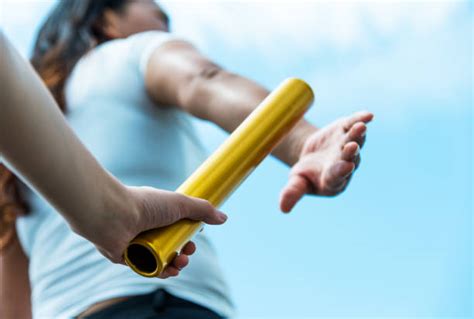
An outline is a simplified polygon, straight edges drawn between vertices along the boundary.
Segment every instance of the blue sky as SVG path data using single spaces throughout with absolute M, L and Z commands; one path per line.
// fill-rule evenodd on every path
M 250 77 L 272 88 L 287 76 L 298 76 L 308 81 L 316 92 L 316 101 L 307 116 L 310 121 L 321 126 L 361 108 L 375 112 L 376 120 L 370 125 L 361 165 L 347 191 L 336 198 L 306 197 L 288 217 L 278 212 L 278 195 L 286 181 L 288 169 L 274 159 L 267 159 L 234 194 L 222 208 L 231 216 L 225 226 L 205 229 L 213 238 L 232 289 L 241 318 L 322 318 L 331 317 L 470 318 L 472 314 L 472 233 L 473 85 L 472 81 L 473 3 L 460 1 L 344 2 L 280 1 L 271 3 L 263 1 L 160 1 L 171 15 L 176 33 L 196 43 L 201 50 L 228 69 Z M 52 1 L 4 0 L 0 6 L 0 23 L 14 44 L 27 56 L 37 26 L 51 5 Z M 225 134 L 210 124 L 195 121 L 206 146 L 211 152 L 224 140 Z

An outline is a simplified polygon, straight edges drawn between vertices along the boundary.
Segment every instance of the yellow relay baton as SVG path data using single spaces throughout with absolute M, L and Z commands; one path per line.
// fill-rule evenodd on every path
M 216 207 L 223 203 L 226 199 L 294 126 L 302 117 L 313 101 L 314 96 L 309 84 L 299 79 L 291 78 L 286 80 L 265 99 L 241 124 L 215 152 L 176 190 L 179 193 L 207 200 Z M 146 277 L 152 277 L 159 276 L 164 269 L 173 259 L 182 248 L 203 226 L 203 222 L 185 219 L 165 227 L 149 230 L 141 233 L 131 241 L 124 254 L 126 263 L 137 273 Z

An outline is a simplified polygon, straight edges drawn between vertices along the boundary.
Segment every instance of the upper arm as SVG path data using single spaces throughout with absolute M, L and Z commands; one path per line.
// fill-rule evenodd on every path
M 193 46 L 189 42 L 173 40 L 166 43 L 160 46 L 154 50 L 149 59 L 145 73 L 145 81 L 147 92 L 155 102 L 164 105 L 170 105 L 177 106 L 199 117 L 205 117 L 205 109 L 191 110 L 192 104 L 192 99 L 199 99 L 203 102 L 206 98 L 204 92 L 201 94 L 198 93 L 202 81 L 212 78 L 222 69 L 203 55 Z M 204 106 L 206 103 L 198 103 Z

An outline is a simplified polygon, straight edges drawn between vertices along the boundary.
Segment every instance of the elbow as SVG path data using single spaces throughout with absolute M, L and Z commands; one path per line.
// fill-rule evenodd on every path
M 215 92 L 215 88 L 224 76 L 226 72 L 223 68 L 213 63 L 205 63 L 205 64 L 196 69 L 187 79 L 179 96 L 179 103 L 185 110 L 193 115 L 203 119 L 208 118 L 208 107 L 212 104 L 213 92 Z
M 211 63 L 210 63 L 200 68 L 195 77 L 197 81 L 207 81 L 214 80 L 220 76 L 223 72 L 224 70 L 219 66 L 215 64 Z

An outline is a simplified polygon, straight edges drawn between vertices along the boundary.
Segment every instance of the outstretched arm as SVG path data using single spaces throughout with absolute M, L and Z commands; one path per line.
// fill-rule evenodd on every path
M 270 92 L 266 88 L 251 80 L 225 70 L 204 56 L 192 45 L 183 41 L 171 41 L 160 46 L 152 55 L 147 68 L 146 81 L 148 91 L 157 103 L 164 105 L 175 105 L 180 107 L 196 117 L 210 121 L 216 124 L 227 132 L 232 132 Z M 317 129 L 305 120 L 301 120 L 288 136 L 276 147 L 272 154 L 289 165 L 293 165 L 298 160 L 299 154 L 303 146 L 301 142 Z
M 251 80 L 225 70 L 200 53 L 195 47 L 185 41 L 170 41 L 157 48 L 152 54 L 148 63 L 145 82 L 150 96 L 160 105 L 175 105 L 195 116 L 213 122 L 228 132 L 232 132 L 269 93 L 267 89 Z M 303 119 L 273 151 L 273 155 L 292 167 L 288 184 L 282 191 L 280 206 L 283 211 L 288 212 L 305 193 L 321 195 L 335 195 L 343 191 L 359 161 L 358 149 L 362 146 L 366 129 L 365 124 L 372 119 L 372 113 L 362 112 L 338 121 L 324 129 L 318 129 Z
M 227 217 L 206 201 L 185 196 L 177 193 L 144 187 L 128 187 L 122 184 L 105 170 L 101 166 L 79 140 L 68 125 L 51 95 L 28 63 L 23 60 L 0 31 L 0 156 L 28 185 L 35 189 L 53 205 L 66 219 L 74 231 L 94 243 L 99 250 L 113 262 L 123 263 L 122 254 L 129 242 L 139 233 L 146 230 L 171 224 L 182 218 L 200 220 L 210 224 L 222 224 Z M 188 263 L 187 256 L 195 250 L 192 243 L 182 249 L 184 254 L 176 257 L 173 265 L 163 273 L 163 277 L 177 275 L 180 269 Z

